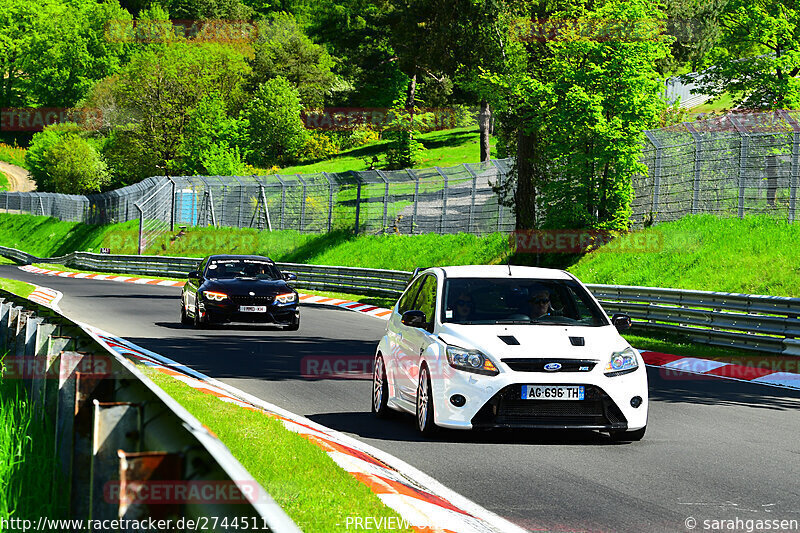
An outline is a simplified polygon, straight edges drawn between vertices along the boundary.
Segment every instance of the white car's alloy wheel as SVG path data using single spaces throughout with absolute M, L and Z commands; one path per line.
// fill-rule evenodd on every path
M 433 413 L 434 407 L 432 401 L 432 392 L 428 368 L 423 366 L 420 371 L 419 383 L 417 393 L 417 421 L 419 431 L 424 435 L 431 435 L 435 432 L 436 427 L 433 421 Z
M 384 417 L 388 415 L 388 408 L 387 404 L 388 396 L 388 385 L 383 357 L 379 354 L 375 360 L 373 376 L 373 385 L 372 412 L 380 417 Z

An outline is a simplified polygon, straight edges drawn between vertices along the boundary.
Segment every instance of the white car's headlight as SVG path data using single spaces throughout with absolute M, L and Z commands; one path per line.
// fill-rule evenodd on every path
M 497 367 L 481 352 L 477 350 L 469 350 L 453 346 L 447 346 L 446 353 L 448 361 L 451 367 L 464 371 L 493 376 L 499 374 Z
M 295 293 L 286 293 L 284 294 L 280 294 L 275 297 L 274 303 L 279 304 L 284 304 L 282 305 L 293 303 L 295 302 L 297 298 Z
M 606 376 L 611 377 L 623 375 L 634 371 L 639 367 L 635 351 L 630 346 L 621 351 L 612 353 L 604 371 Z

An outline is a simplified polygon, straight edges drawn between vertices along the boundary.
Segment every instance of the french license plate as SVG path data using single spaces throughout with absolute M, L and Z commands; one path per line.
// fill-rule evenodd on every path
M 239 311 L 242 312 L 260 313 L 264 313 L 268 310 L 266 306 L 239 306 Z
M 585 386 L 546 386 L 522 385 L 522 399 L 539 400 L 585 400 Z

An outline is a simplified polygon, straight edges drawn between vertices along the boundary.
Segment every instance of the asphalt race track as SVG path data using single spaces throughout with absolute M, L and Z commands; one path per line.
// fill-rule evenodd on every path
M 647 434 L 641 443 L 613 444 L 605 434 L 582 432 L 540 434 L 535 432 L 445 432 L 432 441 L 422 440 L 415 432 L 412 417 L 400 415 L 389 421 L 374 420 L 369 411 L 371 384 L 367 379 L 314 379 L 302 376 L 318 356 L 371 358 L 386 324 L 382 320 L 341 309 L 304 306 L 299 332 L 256 327 L 227 328 L 197 331 L 179 326 L 179 288 L 50 277 L 23 272 L 13 266 L 0 266 L 0 276 L 52 287 L 64 293 L 60 306 L 67 315 L 118 335 L 286 409 L 353 436 L 397 456 L 492 511 L 532 531 L 641 532 L 687 532 L 687 518 L 697 519 L 696 531 L 704 531 L 704 520 L 800 520 L 800 392 L 754 384 L 685 375 L 667 377 L 649 368 L 651 407 Z

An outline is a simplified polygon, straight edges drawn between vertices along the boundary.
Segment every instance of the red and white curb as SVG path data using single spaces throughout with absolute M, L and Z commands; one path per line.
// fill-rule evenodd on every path
M 66 277 L 80 279 L 87 279 L 122 282 L 140 284 L 148 284 L 152 285 L 181 287 L 186 283 L 182 281 L 170 280 L 157 278 L 137 277 L 109 274 L 79 272 L 55 270 L 38 267 L 31 265 L 18 266 L 18 268 L 28 272 L 52 276 Z
M 47 287 L 35 286 L 34 291 L 27 298 L 35 302 L 52 308 L 58 310 L 58 303 L 64 295 L 61 292 Z
M 641 355 L 648 366 L 659 368 L 673 376 L 677 376 L 684 373 L 717 378 L 761 384 L 783 388 L 796 389 L 800 390 L 800 373 L 798 373 L 798 361 L 786 360 L 779 361 L 785 369 L 791 364 L 793 372 L 780 371 L 773 368 L 764 368 L 763 365 L 755 366 L 737 364 L 691 357 L 680 356 L 650 351 L 641 351 Z
M 154 368 L 202 392 L 247 409 L 260 411 L 282 422 L 287 429 L 301 435 L 324 450 L 331 459 L 358 480 L 366 485 L 417 532 L 513 533 L 526 531 L 454 492 L 420 471 L 400 460 L 360 441 L 275 406 L 160 355 L 96 328 L 84 324 L 110 348 L 122 355 Z
M 45 275 L 81 279 L 85 279 L 165 286 L 183 287 L 186 282 L 156 278 L 134 277 L 119 275 L 54 270 L 28 265 L 17 267 L 27 272 Z M 386 319 L 392 313 L 390 309 L 353 301 L 303 293 L 298 293 L 300 303 L 330 305 L 354 311 L 377 318 Z

